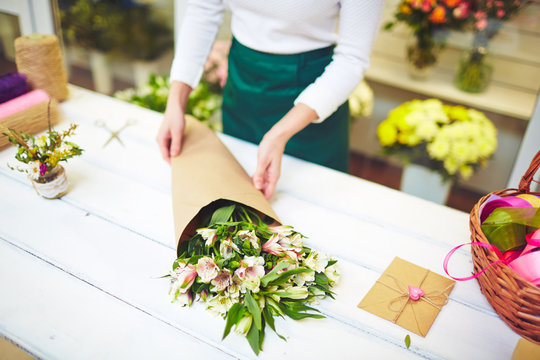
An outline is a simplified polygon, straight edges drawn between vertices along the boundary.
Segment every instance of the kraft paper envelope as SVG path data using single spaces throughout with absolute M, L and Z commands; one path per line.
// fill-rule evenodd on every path
M 205 208 L 211 206 L 221 199 L 235 201 L 248 206 L 278 221 L 277 216 L 262 193 L 253 186 L 251 179 L 243 168 L 211 129 L 193 117 L 186 116 L 186 125 L 181 154 L 171 159 L 173 214 L 177 247 L 181 241 L 188 239 L 198 227 L 198 214 Z
M 395 256 L 392 262 L 358 305 L 358 307 L 387 320 L 391 321 L 404 328 L 424 337 L 425 337 L 442 307 L 447 303 L 449 295 L 456 282 Z M 422 289 L 425 295 L 416 300 L 409 299 L 408 286 L 412 286 Z

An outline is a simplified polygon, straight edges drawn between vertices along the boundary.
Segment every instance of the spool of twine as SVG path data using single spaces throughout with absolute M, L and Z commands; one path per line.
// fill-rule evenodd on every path
M 54 35 L 50 35 L 32 34 L 27 36 L 22 36 L 15 39 L 16 64 L 19 72 L 26 75 L 30 87 L 34 89 L 42 89 L 58 101 L 62 101 L 68 98 L 69 94 L 67 86 L 67 77 L 64 69 L 63 60 L 59 45 L 58 38 Z

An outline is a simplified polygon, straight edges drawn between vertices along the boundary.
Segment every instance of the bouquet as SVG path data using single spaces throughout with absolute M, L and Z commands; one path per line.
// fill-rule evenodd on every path
M 62 132 L 58 132 L 51 129 L 44 135 L 37 137 L 23 133 L 19 133 L 15 130 L 6 128 L 1 128 L 4 135 L 8 136 L 10 142 L 19 148 L 14 158 L 28 166 L 22 168 L 9 166 L 12 170 L 16 170 L 27 173 L 30 179 L 39 183 L 45 183 L 49 181 L 49 175 L 56 171 L 61 161 L 65 162 L 69 159 L 75 156 L 81 155 L 83 150 L 77 145 L 65 139 L 73 135 L 77 125 L 72 123 L 68 129 Z
M 462 106 L 453 106 L 444 104 L 438 99 L 414 100 L 402 104 L 390 112 L 387 119 L 380 123 L 377 130 L 379 140 L 386 155 L 397 155 L 406 163 L 414 163 L 425 166 L 437 171 L 447 180 L 456 180 L 459 176 L 468 179 L 480 165 L 484 165 L 497 148 L 496 128 L 484 114 L 474 109 L 468 109 Z
M 402 0 L 399 5 L 397 10 L 394 15 L 395 20 L 385 23 L 385 30 L 390 30 L 398 22 L 403 22 L 412 29 L 414 37 L 414 43 L 407 47 L 407 58 L 413 67 L 420 70 L 435 64 L 437 60 L 437 53 L 440 47 L 444 46 L 446 38 L 450 29 L 460 29 L 467 23 L 470 10 L 470 2 L 461 0 Z
M 235 332 L 245 335 L 251 347 L 257 355 L 262 348 L 266 324 L 275 332 L 274 316 L 287 316 L 296 320 L 307 318 L 323 318 L 316 309 L 307 305 L 327 296 L 333 298 L 332 287 L 339 278 L 335 260 L 305 246 L 303 242 L 304 237 L 289 226 L 270 226 L 250 207 L 231 201 L 222 201 L 212 210 L 200 215 L 202 225 L 191 238 L 180 243 L 178 248 L 179 256 L 174 262 L 170 275 L 170 291 L 173 301 L 188 307 L 194 299 L 205 303 L 207 309 L 226 320 L 223 338 L 227 336 L 233 328 Z
M 159 112 L 165 112 L 170 87 L 170 83 L 168 77 L 151 74 L 148 83 L 136 88 L 130 88 L 119 91 L 114 94 L 115 98 L 125 101 Z M 211 91 L 208 84 L 203 79 L 191 93 L 185 110 L 187 114 L 195 116 L 211 125 L 215 125 L 210 120 L 211 116 L 221 107 L 221 95 Z
M 373 91 L 366 81 L 362 80 L 355 89 L 352 93 L 349 98 L 349 108 L 351 117 L 351 121 L 352 120 L 358 117 L 368 117 L 372 115 L 373 109 L 374 95 Z
M 487 86 L 491 78 L 492 70 L 492 66 L 486 58 L 488 54 L 487 49 L 490 39 L 498 33 L 504 21 L 508 20 L 526 5 L 530 1 L 510 0 L 476 0 L 471 2 L 472 6 L 469 16 L 469 20 L 474 30 L 474 35 L 472 47 L 461 59 L 459 65 L 454 81 L 457 87 L 464 91 L 475 93 L 483 91 Z

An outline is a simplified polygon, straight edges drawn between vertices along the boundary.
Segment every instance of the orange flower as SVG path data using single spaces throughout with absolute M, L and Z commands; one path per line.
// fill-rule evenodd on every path
M 405 4 L 401 4 L 399 8 L 399 12 L 400 12 L 407 15 L 410 14 L 411 14 L 412 11 L 409 5 Z
M 450 8 L 453 8 L 460 4 L 463 1 L 459 0 L 445 0 L 446 5 Z
M 442 6 L 437 6 L 432 12 L 429 17 L 429 20 L 434 23 L 445 23 L 446 21 L 446 16 L 445 18 L 446 13 L 444 7 Z

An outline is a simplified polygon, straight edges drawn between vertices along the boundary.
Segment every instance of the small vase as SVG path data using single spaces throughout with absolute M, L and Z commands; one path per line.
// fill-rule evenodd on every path
M 424 166 L 415 164 L 409 164 L 404 167 L 401 180 L 401 191 L 439 204 L 445 204 L 449 194 L 451 185 L 451 181 L 443 181 L 443 177 L 436 171 L 434 171 Z
M 471 49 L 467 50 L 462 54 L 454 81 L 455 86 L 460 90 L 471 93 L 479 93 L 484 91 L 490 83 L 493 67 L 486 47 L 482 46 L 478 46 Z
M 41 176 L 36 180 L 31 179 L 32 184 L 38 195 L 42 196 L 43 198 L 50 199 L 56 199 L 62 197 L 67 191 L 69 186 L 69 182 L 64 169 L 61 165 L 58 165 L 48 173 L 43 176 Z
M 406 51 L 407 69 L 410 77 L 416 80 L 426 80 L 432 72 L 435 65 L 436 65 L 441 48 L 441 45 L 435 41 L 429 32 L 413 33 L 409 38 L 406 45 Z

